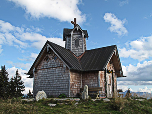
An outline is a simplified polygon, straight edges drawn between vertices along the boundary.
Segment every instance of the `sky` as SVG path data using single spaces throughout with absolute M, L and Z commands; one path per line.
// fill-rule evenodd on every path
M 152 6 L 151 8 L 152 2 L 151 0 L 87 0 L 0 0 L 0 64 L 1 66 L 5 65 L 7 70 L 9 74 L 9 78 L 15 75 L 15 71 L 18 69 L 23 81 L 26 88 L 25 89 L 24 94 L 28 93 L 29 89 L 32 91 L 33 83 L 33 79 L 29 79 L 29 77 L 23 73 L 27 73 L 46 41 L 48 40 L 64 47 L 65 43 L 63 40 L 63 29 L 66 28 L 73 29 L 71 22 L 75 18 L 77 18 L 77 24 L 79 24 L 83 30 L 87 30 L 89 37 L 87 41 L 87 50 L 113 45 L 117 45 L 119 55 L 123 71 L 123 74 L 128 77 L 118 78 L 117 85 L 118 83 L 118 89 L 123 89 L 123 92 L 129 88 L 135 92 L 152 92 Z

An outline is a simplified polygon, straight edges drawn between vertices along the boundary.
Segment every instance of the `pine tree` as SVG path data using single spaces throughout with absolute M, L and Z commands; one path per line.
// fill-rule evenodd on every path
M 9 94 L 9 84 L 8 79 L 9 81 L 8 74 L 8 73 L 5 68 L 5 64 L 4 66 L 1 66 L 0 77 L 0 97 L 3 98 L 8 98 Z
M 9 85 L 9 95 L 11 98 L 15 97 L 16 88 L 13 76 L 10 80 Z
M 27 94 L 28 98 L 32 98 L 33 95 L 29 89 L 29 93 Z
M 14 78 L 15 90 L 15 95 L 14 93 L 15 97 L 19 97 L 23 96 L 22 91 L 26 90 L 24 88 L 26 87 L 23 85 L 24 83 L 21 79 L 21 77 L 18 72 L 18 71 L 17 69 L 16 74 Z

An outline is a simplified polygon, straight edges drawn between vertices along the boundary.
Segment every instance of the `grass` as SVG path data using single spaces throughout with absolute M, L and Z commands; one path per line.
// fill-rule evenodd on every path
M 109 99 L 112 101 L 108 102 L 104 102 L 101 98 L 101 100 L 92 101 L 91 99 L 87 100 L 80 100 L 76 106 L 75 102 L 76 104 L 76 101 L 69 100 L 61 101 L 53 100 L 53 98 L 47 98 L 49 99 L 44 99 L 37 101 L 39 102 L 34 101 L 30 102 L 23 101 L 20 99 L 14 99 L 0 100 L 0 114 L 52 114 L 50 113 L 59 114 L 80 114 L 78 113 L 87 114 L 100 114 L 98 113 L 105 114 L 136 114 L 134 113 L 143 114 L 152 113 L 152 99 L 141 101 L 140 101 L 133 99 L 121 98 L 117 98 Z M 49 103 L 53 103 L 58 104 L 54 107 L 52 107 L 48 106 Z

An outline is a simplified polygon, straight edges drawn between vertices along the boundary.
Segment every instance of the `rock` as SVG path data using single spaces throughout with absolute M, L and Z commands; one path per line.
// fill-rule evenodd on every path
M 104 102 L 108 102 L 111 101 L 107 98 L 103 99 Z
M 140 101 L 144 101 L 146 99 L 134 99 Z
M 79 99 L 75 99 L 76 102 L 77 100 L 77 102 L 81 100 Z
M 43 91 L 38 91 L 38 93 L 36 95 L 36 101 L 37 101 L 44 98 L 46 99 L 47 97 L 46 93 L 42 90 Z
M 78 102 L 76 102 L 75 105 L 78 105 Z
M 52 107 L 56 106 L 56 104 L 47 104 Z
M 29 102 L 34 101 L 34 98 L 30 98 L 32 99 L 22 99 L 22 101 L 26 101 Z

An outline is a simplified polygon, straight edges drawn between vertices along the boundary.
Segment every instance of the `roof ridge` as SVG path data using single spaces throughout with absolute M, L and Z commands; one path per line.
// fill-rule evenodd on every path
M 88 50 L 85 51 L 90 51 L 99 49 L 111 47 L 116 46 L 117 45 L 113 45 L 104 47 L 98 48 L 96 48 Z
M 60 45 L 57 44 L 47 40 L 47 42 L 52 43 L 61 47 L 65 49 L 65 48 Z

